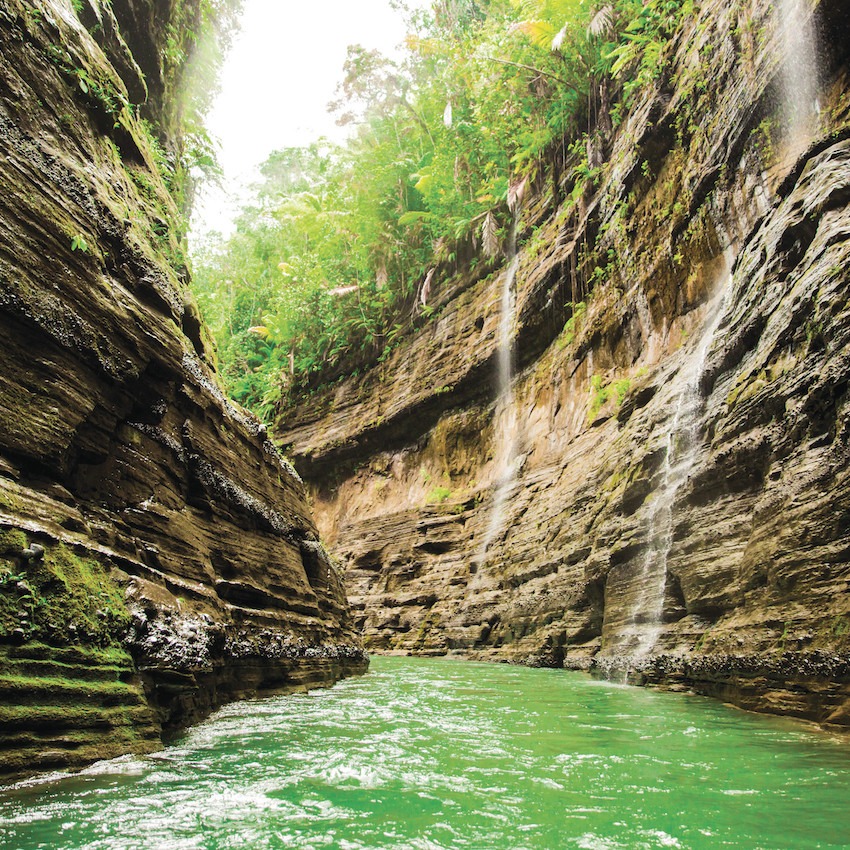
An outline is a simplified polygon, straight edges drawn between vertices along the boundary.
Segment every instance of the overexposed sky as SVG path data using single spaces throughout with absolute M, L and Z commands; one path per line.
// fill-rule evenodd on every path
M 246 0 L 240 30 L 221 72 L 221 91 L 207 120 L 209 132 L 220 141 L 219 160 L 225 172 L 224 192 L 207 187 L 195 204 L 191 231 L 198 236 L 213 229 L 228 234 L 239 202 L 248 185 L 257 179 L 257 168 L 274 149 L 308 144 L 323 135 L 341 140 L 344 130 L 336 126 L 326 107 L 335 95 L 349 43 L 390 54 L 406 35 L 403 14 L 390 8 L 390 0 Z M 409 5 L 416 7 L 429 6 L 429 0 L 413 0 Z

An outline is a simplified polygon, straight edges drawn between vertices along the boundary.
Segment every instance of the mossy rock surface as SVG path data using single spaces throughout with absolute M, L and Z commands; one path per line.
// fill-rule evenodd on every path
M 111 576 L 108 567 L 89 557 L 78 556 L 66 544 L 35 544 L 22 530 L 11 528 L 0 533 L 0 733 L 5 741 L 0 749 L 0 779 L 39 769 L 81 766 L 95 759 L 112 757 L 125 752 L 148 752 L 161 746 L 159 726 L 149 706 L 130 656 L 121 644 L 129 619 L 121 590 Z
M 16 529 L 8 529 L 0 540 L 0 589 L 0 641 L 40 640 L 59 647 L 81 642 L 87 646 L 120 648 L 122 635 L 129 622 L 129 614 L 124 603 L 122 592 L 110 576 L 107 568 L 93 559 L 78 556 L 63 544 L 32 549 L 24 533 Z
M 0 0 L 0 82 L 9 96 L 0 99 L 0 133 L 6 141 L 0 179 L 0 222 L 11 250 L 0 252 L 0 347 L 4 358 L 0 378 L 0 707 L 7 724 L 0 736 L 0 777 L 84 764 L 94 759 L 158 746 L 162 717 L 176 730 L 204 716 L 220 704 L 257 690 L 265 681 L 327 684 L 366 665 L 337 574 L 329 570 L 313 587 L 306 571 L 317 534 L 301 481 L 280 456 L 261 424 L 229 402 L 219 385 L 213 351 L 188 287 L 182 208 L 188 192 L 179 141 L 184 104 L 177 96 L 206 13 L 234 6 L 193 0 L 56 3 L 45 0 Z M 272 650 L 301 644 L 324 655 L 289 658 Z M 246 589 L 240 601 L 226 601 L 217 593 L 222 587 Z M 38 742 L 24 728 L 37 718 Z M 152 695 L 153 709 L 143 706 L 142 692 Z M 144 677 L 144 691 L 138 683 L 134 661 Z
M 81 767 L 95 760 L 114 757 L 127 752 L 145 753 L 161 748 L 160 730 L 127 655 L 115 650 L 90 651 L 83 647 L 52 647 L 38 642 L 17 647 L 0 644 L 0 736 L 4 740 L 0 752 L 0 781 L 40 770 Z

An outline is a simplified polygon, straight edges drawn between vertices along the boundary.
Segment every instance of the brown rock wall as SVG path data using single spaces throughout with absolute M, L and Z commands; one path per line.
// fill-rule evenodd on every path
M 365 668 L 366 660 L 350 619 L 340 577 L 319 543 L 301 481 L 255 419 L 225 400 L 188 290 L 179 220 L 145 128 L 137 121 L 128 84 L 133 30 L 119 43 L 120 28 L 108 5 L 84 4 L 83 13 L 108 17 L 106 54 L 65 0 L 0 3 L 0 501 L 0 528 L 12 535 L 0 555 L 0 774 L 67 765 L 158 745 L 159 736 L 202 716 L 228 699 L 269 691 L 325 684 Z M 117 586 L 128 606 L 105 631 L 94 600 Z M 114 3 L 120 21 L 135 7 L 140 27 L 153 13 L 151 4 Z M 91 579 L 83 596 L 67 564 Z M 105 681 L 93 691 L 81 684 L 105 669 Z M 166 22 L 146 33 L 157 49 Z M 67 713 L 87 693 L 84 713 Z M 115 698 L 133 708 L 116 715 Z M 32 711 L 14 705 L 25 694 Z
M 524 245 L 517 280 L 518 315 L 514 337 L 520 371 L 514 388 L 519 468 L 495 535 L 490 533 L 499 473 L 499 436 L 511 418 L 494 399 L 493 379 L 500 278 L 475 282 L 447 304 L 438 318 L 373 372 L 340 385 L 284 418 L 282 432 L 313 490 L 319 528 L 344 562 L 351 601 L 369 646 L 382 651 L 465 654 L 469 657 L 630 672 L 633 679 L 689 686 L 752 708 L 847 723 L 850 545 L 847 496 L 847 278 L 850 226 L 848 148 L 847 41 L 840 4 L 821 2 L 817 14 L 825 50 L 819 124 L 801 140 L 785 133 L 779 100 L 780 41 L 770 5 L 705 3 L 679 36 L 668 72 L 638 98 L 612 141 L 601 187 L 577 209 L 552 209 Z M 568 304 L 586 292 L 590 277 L 598 281 L 583 313 Z

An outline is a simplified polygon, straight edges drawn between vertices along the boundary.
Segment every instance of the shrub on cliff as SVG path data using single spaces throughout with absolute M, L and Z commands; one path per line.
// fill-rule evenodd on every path
M 196 258 L 196 292 L 217 338 L 225 376 L 233 396 L 266 418 L 273 417 L 286 386 L 302 390 L 363 368 L 388 354 L 402 333 L 433 311 L 433 291 L 441 278 L 490 263 L 506 236 L 519 185 L 532 181 L 578 203 L 603 161 L 605 144 L 623 98 L 662 70 L 664 47 L 690 0 L 623 0 L 592 4 L 577 0 L 441 0 L 411 17 L 406 56 L 397 62 L 357 46 L 350 48 L 334 112 L 354 129 L 346 145 L 319 143 L 304 149 L 279 151 L 266 162 L 254 204 L 242 211 L 235 234 L 226 244 L 200 249 Z

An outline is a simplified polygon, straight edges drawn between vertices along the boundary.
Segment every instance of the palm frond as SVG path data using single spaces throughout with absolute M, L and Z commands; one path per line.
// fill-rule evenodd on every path
M 604 4 L 595 13 L 588 26 L 588 37 L 599 40 L 611 38 L 614 32 L 615 15 L 613 6 L 610 4 Z
M 543 20 L 526 20 L 516 24 L 514 29 L 526 35 L 535 45 L 549 50 L 553 40 L 557 33 L 557 31 L 551 23 Z
M 489 257 L 493 258 L 497 256 L 500 250 L 500 241 L 498 237 L 498 227 L 496 219 L 492 211 L 489 211 L 485 217 L 483 222 L 481 231 L 482 245 L 484 251 Z

